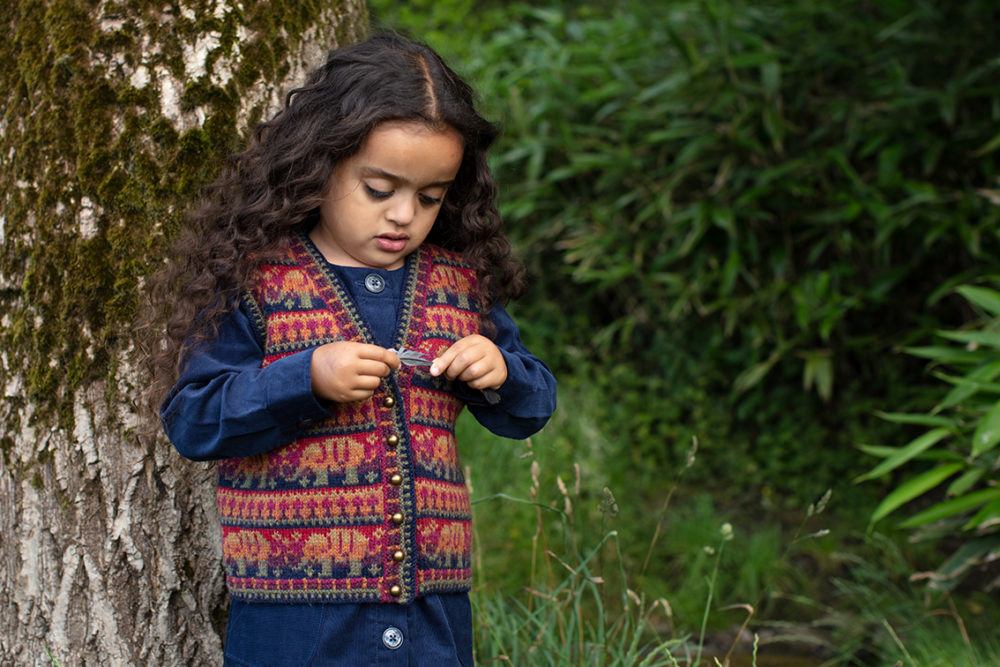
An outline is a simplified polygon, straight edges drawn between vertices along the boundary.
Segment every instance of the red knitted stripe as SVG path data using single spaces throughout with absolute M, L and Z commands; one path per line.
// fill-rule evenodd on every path
M 434 471 L 438 478 L 450 481 L 459 481 L 463 478 L 453 433 L 442 429 L 429 427 L 414 433 L 411 442 L 413 462 L 416 469 L 427 471 Z
M 467 520 L 471 514 L 471 506 L 467 489 L 464 484 L 425 479 L 417 476 L 415 484 L 416 508 L 419 516 L 445 516 L 455 519 Z
M 217 497 L 220 519 L 223 525 L 238 525 L 246 527 L 274 527 L 278 525 L 320 523 L 333 525 L 380 522 L 386 514 L 383 503 L 383 491 L 381 485 L 365 487 L 275 491 L 262 492 L 220 488 Z
M 428 277 L 428 290 L 431 295 L 437 295 L 439 290 L 447 294 L 467 295 L 472 293 L 475 285 L 475 271 L 469 268 L 455 265 L 441 264 L 434 265 Z
M 220 482 L 224 482 L 226 487 L 249 489 L 284 489 L 291 485 L 301 488 L 306 488 L 363 484 L 364 473 L 380 470 L 383 445 L 374 431 L 342 435 L 322 435 L 303 438 L 291 444 L 264 454 L 238 459 L 229 459 L 219 462 Z M 330 426 L 353 425 L 340 414 L 339 419 L 326 421 L 315 429 L 322 430 Z
M 426 337 L 442 340 L 441 348 L 445 348 L 449 341 L 454 341 L 466 335 L 468 331 L 476 329 L 481 316 L 475 312 L 464 311 L 448 305 L 428 306 L 425 317 L 427 325 Z
M 454 591 L 453 582 L 460 581 L 464 583 L 467 589 L 471 587 L 471 568 L 457 568 L 453 569 L 419 569 L 417 579 L 419 588 L 422 593 L 442 592 Z
M 407 405 L 411 421 L 426 424 L 440 423 L 444 426 L 451 427 L 463 408 L 462 404 L 457 402 L 450 394 L 426 387 L 412 386 L 409 391 L 407 399 Z
M 276 313 L 268 318 L 267 327 L 268 350 L 266 350 L 266 356 L 270 357 L 276 354 L 280 354 L 280 350 L 290 346 L 296 346 L 305 343 L 314 345 L 316 341 L 324 339 L 335 339 L 338 331 L 338 327 L 328 311 L 323 310 Z

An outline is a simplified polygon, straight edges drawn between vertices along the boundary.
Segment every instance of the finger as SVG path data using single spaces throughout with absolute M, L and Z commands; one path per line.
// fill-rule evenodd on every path
M 506 374 L 503 370 L 497 369 L 493 369 L 487 373 L 468 381 L 467 384 L 474 389 L 498 389 L 506 381 Z
M 473 382 L 485 376 L 491 369 L 488 359 L 484 357 L 472 360 L 469 360 L 463 369 L 456 374 L 456 378 L 467 383 Z M 463 357 L 459 357 L 456 361 L 463 361 Z M 454 363 L 453 368 L 457 365 Z
M 474 337 L 470 336 L 461 339 L 449 347 L 434 360 L 430 369 L 431 376 L 437 376 L 447 371 L 449 379 L 454 379 L 458 374 L 451 375 L 450 369 L 456 361 L 460 355 L 467 351 L 475 342 Z M 464 363 L 458 372 L 465 368 L 469 363 Z
M 452 345 L 432 361 L 429 371 L 432 376 L 437 377 L 450 366 L 455 356 L 454 345 Z
M 387 359 L 389 350 L 377 345 L 365 343 L 354 343 L 354 354 L 359 358 L 374 360 L 380 360 Z
M 490 377 L 492 369 L 482 363 L 476 363 L 466 368 L 458 377 L 458 379 L 467 383 L 470 387 L 477 388 L 481 388 L 479 384 Z
M 469 363 L 463 352 L 455 347 L 456 343 L 443 352 L 431 365 L 431 375 L 435 376 L 442 375 L 453 381 L 469 364 Z
M 353 390 L 350 390 L 344 393 L 342 400 L 337 401 L 341 403 L 354 403 L 364 401 L 368 399 L 373 395 L 374 391 L 370 390 L 357 389 Z
M 357 361 L 353 370 L 360 377 L 370 377 L 376 379 L 388 376 L 393 367 L 388 364 L 381 361 L 361 359 Z
M 449 380 L 461 380 L 465 382 L 476 380 L 486 374 L 492 367 L 488 356 L 482 347 L 473 347 L 460 353 L 451 364 L 446 372 Z
M 386 365 L 389 369 L 396 370 L 400 369 L 401 363 L 395 351 L 375 345 L 358 343 L 356 349 L 356 354 L 357 358 L 366 360 L 379 362 Z
M 467 366 L 463 372 L 459 374 L 459 379 L 465 382 L 475 389 L 496 388 L 506 382 L 507 370 L 504 358 L 498 353 L 492 355 L 488 349 L 483 349 L 481 357 Z

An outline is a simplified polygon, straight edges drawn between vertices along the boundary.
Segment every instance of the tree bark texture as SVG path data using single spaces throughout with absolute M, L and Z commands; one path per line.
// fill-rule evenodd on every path
M 131 334 L 145 279 L 157 266 L 182 214 L 232 151 L 242 146 L 248 128 L 277 109 L 284 94 L 334 46 L 360 39 L 367 25 L 363 0 L 5 0 L 0 6 L 0 86 L 7 97 L 0 120 L 0 440 L 0 665 L 220 665 L 226 608 L 214 498 L 213 466 L 184 462 L 163 439 L 149 444 L 137 438 L 139 385 Z

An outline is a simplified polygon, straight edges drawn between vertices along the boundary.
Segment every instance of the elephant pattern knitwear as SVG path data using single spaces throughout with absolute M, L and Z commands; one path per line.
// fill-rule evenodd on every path
M 449 380 L 432 377 L 426 368 L 403 367 L 386 378 L 368 401 L 330 405 L 327 418 L 308 424 L 296 441 L 263 454 L 220 461 L 217 500 L 222 529 L 224 564 L 230 593 L 240 600 L 266 602 L 407 602 L 429 593 L 468 591 L 471 583 L 471 515 L 469 498 L 457 453 L 453 426 L 464 404 L 454 396 Z M 262 368 L 287 355 L 336 341 L 372 342 L 372 337 L 336 274 L 308 238 L 294 237 L 278 258 L 261 263 L 245 301 L 264 351 Z M 431 360 L 461 338 L 480 331 L 480 309 L 476 294 L 476 274 L 454 253 L 426 243 L 407 258 L 402 301 L 396 333 L 396 347 L 418 351 Z

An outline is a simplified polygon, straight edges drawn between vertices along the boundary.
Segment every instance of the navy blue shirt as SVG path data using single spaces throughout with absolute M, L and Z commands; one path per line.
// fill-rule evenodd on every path
M 467 593 L 426 595 L 409 604 L 280 604 L 232 601 L 225 650 L 227 665 L 424 665 L 472 665 L 472 620 Z M 179 453 L 192 460 L 211 460 L 260 454 L 293 441 L 303 426 L 326 415 L 328 404 L 311 393 L 311 350 L 284 357 L 262 369 L 263 351 L 253 331 L 250 317 L 241 306 L 222 321 L 217 338 L 196 348 L 160 412 L 165 431 Z M 489 314 L 498 331 L 493 339 L 507 363 L 508 378 L 498 392 L 500 401 L 490 405 L 481 392 L 458 382 L 455 391 L 478 421 L 489 430 L 506 438 L 523 439 L 540 430 L 555 409 L 556 385 L 549 368 L 522 345 L 516 325 L 500 304 Z M 389 270 L 334 266 L 335 272 L 355 302 L 377 344 L 389 348 L 397 325 L 405 269 Z

